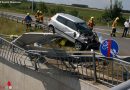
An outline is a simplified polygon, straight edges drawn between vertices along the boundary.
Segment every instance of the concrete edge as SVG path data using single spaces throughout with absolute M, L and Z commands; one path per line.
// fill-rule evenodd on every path
M 102 85 L 104 88 L 101 88 L 101 86 L 100 87 L 93 84 L 89 82 L 85 81 L 81 79 L 79 79 L 80 81 L 91 86 L 100 90 L 105 90 L 103 89 L 108 90 L 109 90 L 109 87 L 103 85 L 99 83 L 98 84 Z M 94 81 L 93 80 L 93 82 L 94 82 Z

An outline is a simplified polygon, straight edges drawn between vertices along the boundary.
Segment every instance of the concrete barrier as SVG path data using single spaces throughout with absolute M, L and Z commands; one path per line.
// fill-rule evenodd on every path
M 35 71 L 22 66 L 20 66 L 17 64 L 12 63 L 7 61 L 0 57 L 0 84 L 5 85 L 6 82 L 11 81 L 13 88 L 12 90 L 89 90 L 105 90 L 103 89 L 101 89 L 96 86 L 89 83 L 85 81 L 85 83 L 83 80 L 79 80 L 79 79 L 73 76 L 69 73 L 63 72 L 56 69 L 50 66 L 44 65 L 44 69 L 39 72 L 37 72 Z M 108 89 L 104 88 L 106 89 L 106 90 Z

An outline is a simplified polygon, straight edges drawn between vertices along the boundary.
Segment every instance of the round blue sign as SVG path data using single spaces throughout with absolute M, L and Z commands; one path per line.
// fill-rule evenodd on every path
M 103 41 L 103 42 L 100 46 L 100 51 L 102 54 L 103 55 L 106 57 L 114 57 L 118 54 L 119 48 L 117 43 L 115 42 L 117 41 L 111 40 L 107 40 Z

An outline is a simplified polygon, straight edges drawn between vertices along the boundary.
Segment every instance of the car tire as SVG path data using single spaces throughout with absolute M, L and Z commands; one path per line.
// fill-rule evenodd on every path
M 54 27 L 53 26 L 49 26 L 49 32 L 51 32 L 55 33 Z
M 79 50 L 83 50 L 83 46 L 81 42 L 77 41 L 75 43 L 75 49 L 79 51 Z

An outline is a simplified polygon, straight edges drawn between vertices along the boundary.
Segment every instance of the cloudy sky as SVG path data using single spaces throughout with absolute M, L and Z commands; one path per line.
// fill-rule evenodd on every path
M 53 3 L 62 4 L 85 4 L 89 6 L 90 7 L 103 9 L 110 6 L 110 0 L 33 0 L 36 1 L 41 1 Z M 119 0 L 122 1 L 123 9 L 128 10 L 130 10 L 130 0 Z M 113 2 L 116 0 L 112 0 Z

